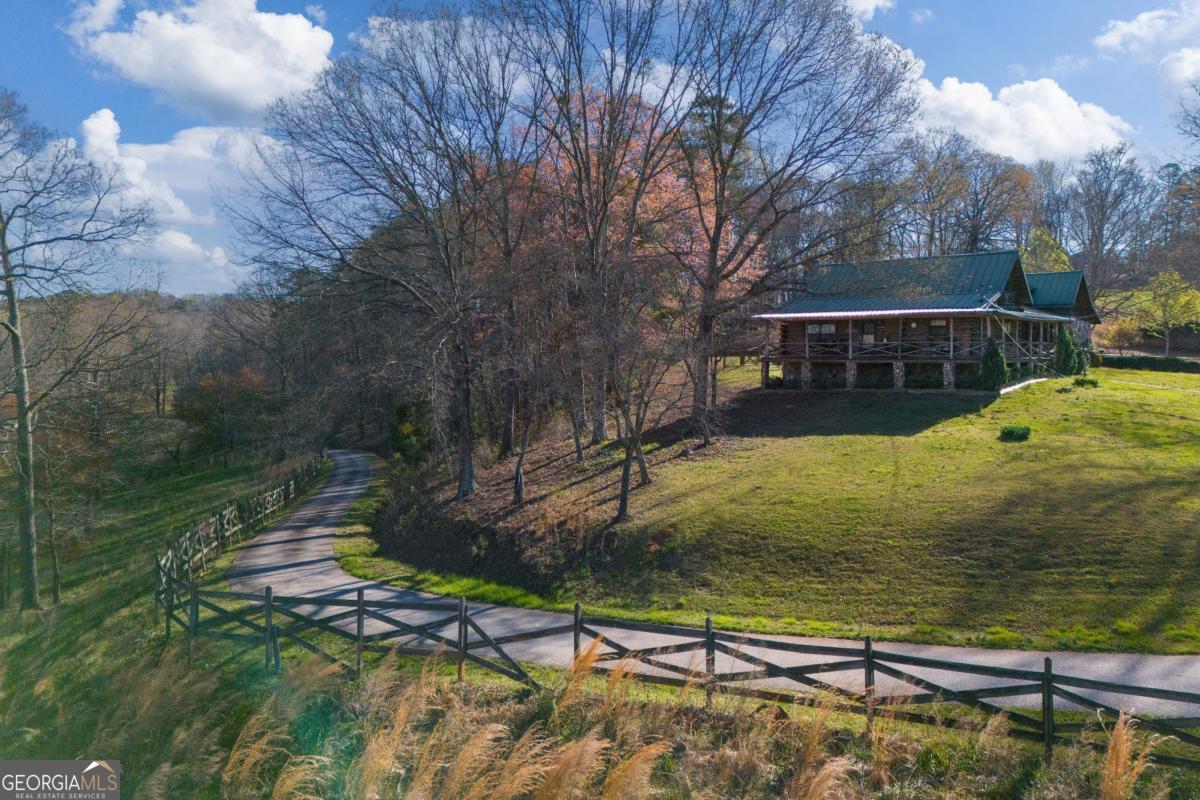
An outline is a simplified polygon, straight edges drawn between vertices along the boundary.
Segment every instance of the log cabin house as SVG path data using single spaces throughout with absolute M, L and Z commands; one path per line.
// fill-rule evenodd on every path
M 1025 273 L 1017 250 L 829 265 L 813 267 L 806 277 L 805 291 L 790 298 L 781 308 L 755 316 L 769 324 L 762 362 L 762 385 L 807 389 L 876 388 L 974 388 L 988 339 L 995 339 L 1007 361 L 1018 374 L 1037 374 L 1048 370 L 1062 326 L 1073 325 L 1085 333 L 1100 320 L 1082 272 Z M 780 367 L 781 376 L 771 376 L 772 364 Z

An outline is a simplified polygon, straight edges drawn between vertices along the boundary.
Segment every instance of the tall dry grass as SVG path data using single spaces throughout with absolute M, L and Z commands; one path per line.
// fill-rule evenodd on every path
M 883 789 L 888 788 L 897 770 L 911 761 L 915 751 L 913 739 L 903 734 L 899 720 L 899 713 L 908 706 L 907 697 L 892 697 L 889 702 L 877 704 L 874 723 L 868 732 L 869 752 L 870 756 L 868 777 L 871 785 Z
M 999 715 L 971 730 L 946 729 L 924 738 L 914 735 L 895 714 L 905 704 L 880 704 L 869 736 L 860 718 L 843 714 L 838 696 L 820 693 L 789 707 L 725 695 L 708 707 L 694 687 L 649 690 L 633 680 L 628 664 L 597 672 L 597 646 L 586 649 L 553 689 L 530 693 L 499 683 L 456 683 L 435 663 L 427 660 L 419 671 L 400 669 L 394 659 L 353 684 L 333 679 L 316 665 L 296 666 L 245 723 L 221 770 L 223 797 L 269 797 L 275 800 L 340 798 L 430 800 L 641 800 L 652 797 L 724 800 L 779 797 L 789 800 L 866 800 L 870 798 L 995 798 L 1131 800 L 1163 796 L 1149 776 L 1149 751 L 1159 740 L 1139 735 L 1125 716 L 1113 726 L 1104 755 L 1071 746 L 1059 749 L 1053 766 L 1041 768 L 1038 749 L 1009 737 L 1009 721 Z M 145 781 L 146 797 L 170 796 L 166 774 Z
M 669 742 L 659 741 L 642 746 L 612 768 L 604 782 L 601 792 L 601 800 L 629 800 L 646 796 L 650 789 L 651 773 L 657 760 L 672 749 Z
M 1100 774 L 1100 800 L 1132 800 L 1138 783 L 1149 764 L 1152 751 L 1161 742 L 1162 737 L 1153 735 L 1139 736 L 1136 731 L 1136 719 L 1122 710 L 1117 720 L 1108 732 L 1108 739 L 1103 757 Z
M 231 750 L 229 758 L 222 775 L 222 791 L 226 798 L 260 798 L 277 780 L 279 770 L 291 756 L 287 746 L 291 743 L 290 726 L 280 713 L 278 701 L 273 697 L 248 718 Z
M 271 800 L 324 800 L 331 778 L 329 771 L 332 761 L 327 757 L 313 755 L 291 756 L 277 775 L 272 787 Z
M 584 649 L 574 658 L 570 667 L 566 674 L 566 682 L 556 699 L 554 705 L 554 717 L 558 717 L 575 706 L 584 698 L 584 685 L 593 675 L 596 662 L 601 654 L 602 640 L 593 638 Z
M 367 682 L 365 689 L 366 696 L 360 699 L 359 706 L 362 711 L 363 743 L 360 753 L 352 765 L 354 794 L 363 799 L 379 796 L 384 784 L 395 778 L 401 765 L 400 757 L 412 749 L 412 741 L 417 738 L 411 731 L 413 723 L 425 717 L 435 693 L 436 659 L 429 659 L 423 667 L 419 678 L 406 683 L 383 676 L 380 680 Z

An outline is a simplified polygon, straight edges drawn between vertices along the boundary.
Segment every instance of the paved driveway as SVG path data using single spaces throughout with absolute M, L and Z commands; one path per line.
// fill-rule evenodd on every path
M 333 471 L 325 486 L 275 526 L 257 536 L 238 553 L 228 577 L 234 590 L 259 592 L 269 585 L 276 595 L 354 597 L 360 587 L 371 600 L 430 601 L 437 596 L 351 577 L 340 568 L 333 553 L 333 537 L 344 512 L 366 489 L 371 471 L 365 456 L 349 451 L 332 451 Z M 875 648 L 885 652 L 1002 667 L 1040 671 L 1046 656 L 1052 657 L 1054 673 L 1134 685 L 1193 692 L 1200 691 L 1200 657 L 1132 654 L 1026 651 L 881 642 Z M 571 623 L 569 614 L 474 603 L 469 612 L 492 638 Z M 504 649 L 517 661 L 560 667 L 569 665 L 572 657 L 572 637 L 570 633 L 507 645 Z M 1142 714 L 1170 717 L 1199 716 L 1200 706 L 1144 697 L 1132 702 L 1100 692 L 1078 690 L 1082 694 L 1110 705 L 1134 708 Z M 962 690 L 1015 683 L 991 677 L 907 666 L 904 670 L 944 687 Z M 645 648 L 676 643 L 685 639 L 656 633 L 600 628 L 599 632 L 629 648 Z M 780 652 L 745 646 L 742 650 L 785 667 L 835 660 L 829 656 Z M 826 679 L 845 688 L 862 689 L 861 669 L 827 674 Z M 762 637 L 777 641 L 829 646 L 859 646 L 844 640 L 782 636 Z M 385 614 L 414 624 L 445 617 L 443 612 L 389 611 Z M 878 681 L 880 694 L 911 692 L 909 685 L 880 675 Z M 723 654 L 717 656 L 717 672 L 749 669 L 750 665 Z M 666 655 L 663 661 L 698 668 L 702 653 Z M 327 616 L 346 609 L 316 603 L 301 609 L 306 615 Z M 1038 698 L 995 699 L 996 703 L 1032 707 Z M 367 634 L 389 629 L 385 622 L 367 619 Z M 777 680 L 756 682 L 762 686 L 788 684 Z M 353 619 L 338 624 L 352 630 Z

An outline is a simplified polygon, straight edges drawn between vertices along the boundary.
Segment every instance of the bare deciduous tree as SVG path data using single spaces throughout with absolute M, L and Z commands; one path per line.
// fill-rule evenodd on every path
M 1196 81 L 1190 85 L 1180 104 L 1179 125 L 1180 132 L 1195 145 L 1200 144 L 1200 81 Z
M 717 377 L 713 368 L 715 334 L 724 316 L 781 285 L 796 266 L 821 254 L 843 232 L 828 224 L 820 237 L 792 241 L 798 246 L 769 246 L 778 231 L 804 213 L 827 205 L 857 180 L 879 167 L 873 159 L 905 126 L 915 110 L 909 57 L 885 39 L 864 34 L 841 0 L 706 0 L 693 7 L 698 20 L 695 56 L 686 66 L 694 75 L 696 97 L 680 145 L 695 234 L 668 248 L 697 286 L 690 364 L 693 383 L 692 419 L 707 444 Z
M 1151 214 L 1156 200 L 1156 193 L 1148 178 L 1132 158 L 1127 143 L 1103 148 L 1090 152 L 1077 170 L 1071 192 L 1071 205 L 1066 224 L 1068 250 L 1075 254 L 1098 304 L 1103 312 L 1114 310 L 1123 300 L 1118 290 L 1127 287 L 1150 241 Z
M 655 0 L 517 0 L 501 7 L 512 23 L 509 31 L 520 48 L 524 70 L 545 89 L 550 104 L 545 115 L 529 122 L 543 126 L 560 180 L 558 189 L 570 210 L 571 221 L 580 236 L 582 266 L 579 292 L 587 322 L 592 398 L 592 442 L 607 438 L 608 390 L 615 361 L 620 355 L 611 349 L 617 340 L 604 333 L 617 323 L 619 274 L 631 261 L 637 237 L 667 209 L 646 207 L 647 195 L 675 158 L 674 140 L 686 120 L 695 77 L 690 68 L 697 39 L 697 19 L 687 4 Z
M 443 367 L 450 377 L 459 495 L 464 498 L 475 489 L 472 397 L 482 285 L 490 266 L 482 256 L 490 223 L 484 201 L 506 195 L 505 183 L 517 170 L 531 136 L 511 147 L 516 93 L 526 85 L 506 53 L 507 43 L 486 20 L 445 11 L 433 18 L 418 18 L 395 11 L 375 19 L 370 40 L 323 75 L 310 92 L 276 107 L 271 118 L 282 145 L 263 150 L 265 168 L 251 179 L 258 208 L 233 210 L 257 263 L 287 272 L 301 271 L 331 280 L 347 270 L 376 280 L 397 292 L 406 313 L 422 323 L 428 363 Z M 491 227 L 509 250 L 515 229 Z
M 15 448 L 18 491 L 18 540 L 21 553 L 22 607 L 39 606 L 35 512 L 34 423 L 39 406 L 82 369 L 92 355 L 140 321 L 141 312 L 123 303 L 113 304 L 80 341 L 62 341 L 38 356 L 23 319 L 23 307 L 36 302 L 38 313 L 54 317 L 58 306 L 73 292 L 88 291 L 109 266 L 106 259 L 117 246 L 142 234 L 150 221 L 147 207 L 124 202 L 119 175 L 86 159 L 71 140 L 53 138 L 46 130 L 30 121 L 12 93 L 0 92 L 0 265 L 3 271 L 4 319 L 0 321 L 11 351 L 11 391 L 15 400 L 16 432 Z M 56 364 L 35 387 L 31 380 L 33 358 Z

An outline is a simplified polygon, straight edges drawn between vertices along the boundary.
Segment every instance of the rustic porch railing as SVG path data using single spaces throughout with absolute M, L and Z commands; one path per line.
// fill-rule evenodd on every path
M 765 350 L 767 359 L 793 358 L 897 361 L 901 360 L 962 361 L 980 361 L 986 351 L 987 343 L 974 340 L 970 342 L 941 340 L 916 340 L 865 342 L 855 339 L 852 345 L 845 336 L 836 339 L 818 342 L 811 341 L 807 344 L 772 345 Z M 1051 359 L 1054 353 L 1054 344 L 1044 342 L 1016 342 L 1009 340 L 1003 346 L 1002 351 L 1007 361 L 1014 362 Z
M 980 360 L 986 347 L 983 343 L 969 344 L 959 341 L 952 343 L 947 340 L 915 340 L 866 342 L 855 338 L 852 346 L 848 338 L 843 336 L 835 340 L 810 341 L 807 347 L 803 344 L 790 344 L 784 347 L 774 346 L 767 349 L 767 358 L 804 358 L 821 359 L 825 358 L 890 361 L 916 359 L 941 360 Z
M 1155 699 L 1200 710 L 1200 693 L 1129 685 L 1056 673 L 1048 656 L 1041 671 L 914 656 L 875 646 L 870 638 L 841 645 L 809 644 L 716 630 L 709 618 L 704 629 L 626 621 L 585 615 L 577 604 L 571 621 L 493 636 L 486 629 L 486 614 L 473 613 L 466 599 L 410 602 L 367 598 L 363 587 L 352 596 L 276 596 L 270 587 L 260 594 L 199 589 L 192 580 L 163 571 L 165 635 L 169 640 L 173 624 L 188 633 L 190 659 L 199 638 L 217 638 L 262 651 L 264 665 L 273 672 L 281 669 L 281 641 L 287 641 L 356 675 L 362 674 L 364 652 L 443 657 L 457 663 L 460 680 L 469 663 L 535 689 L 540 685 L 508 650 L 518 643 L 559 638 L 564 662 L 569 651 L 576 659 L 591 639 L 599 642 L 598 671 L 611 670 L 617 662 L 633 662 L 629 678 L 653 684 L 694 687 L 710 700 L 716 693 L 784 704 L 809 703 L 813 690 L 828 693 L 838 711 L 863 715 L 869 728 L 880 714 L 908 723 L 978 730 L 980 722 L 960 712 L 1006 716 L 1012 737 L 1040 743 L 1047 758 L 1056 746 L 1081 742 L 1086 746 L 1102 746 L 1095 733 L 1103 721 L 1115 719 L 1121 709 L 1132 710 L 1140 699 Z M 1152 758 L 1162 764 L 1200 770 L 1200 716 L 1133 716 L 1143 728 L 1168 737 L 1158 744 Z M 643 647 L 627 644 L 627 636 L 640 633 L 664 637 L 665 642 Z M 987 686 L 953 687 L 955 675 L 990 678 Z M 1028 707 L 1010 700 L 1028 697 Z M 782 663 L 799 657 L 811 663 Z

